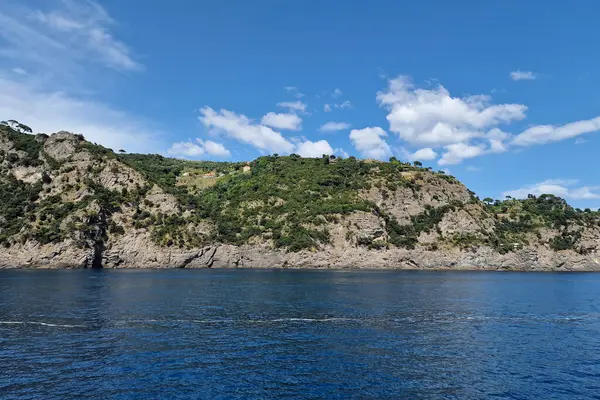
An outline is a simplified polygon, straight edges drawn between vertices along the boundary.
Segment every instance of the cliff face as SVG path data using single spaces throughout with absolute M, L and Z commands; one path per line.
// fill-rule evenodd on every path
M 304 159 L 297 157 L 261 157 L 247 166 L 243 163 L 190 162 L 143 155 L 119 155 L 84 140 L 83 136 L 60 132 L 48 136 L 22 133 L 0 125 L 0 268 L 37 267 L 50 268 L 95 267 L 122 268 L 271 267 L 504 269 L 515 270 L 600 270 L 600 218 L 596 212 L 575 210 L 554 196 L 483 203 L 453 177 L 396 161 L 385 163 L 354 160 Z

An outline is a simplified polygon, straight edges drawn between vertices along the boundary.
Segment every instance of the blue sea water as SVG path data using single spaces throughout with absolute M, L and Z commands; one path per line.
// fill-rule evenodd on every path
M 173 399 L 177 398 L 222 399 L 336 399 L 349 398 L 372 399 L 587 399 L 600 398 L 600 274 L 387 271 L 248 270 L 69 270 L 61 271 L 0 271 L 0 399 Z

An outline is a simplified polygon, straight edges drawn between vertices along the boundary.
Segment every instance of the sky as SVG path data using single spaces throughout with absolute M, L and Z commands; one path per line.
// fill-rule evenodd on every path
M 525 197 L 529 194 L 555 193 L 577 207 L 600 207 L 600 177 L 597 172 L 600 149 L 600 54 L 595 50 L 600 28 L 596 20 L 600 4 L 592 0 L 529 2 L 511 0 L 495 1 L 287 0 L 183 0 L 149 2 L 112 0 L 1 0 L 0 11 L 0 119 L 15 119 L 40 132 L 72 131 L 109 148 L 191 159 L 237 161 L 275 153 L 319 157 L 323 154 L 414 161 L 454 175 L 483 198 Z

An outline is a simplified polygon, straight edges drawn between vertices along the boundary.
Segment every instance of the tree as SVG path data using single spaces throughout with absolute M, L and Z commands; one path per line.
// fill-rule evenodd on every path
M 127 152 L 123 149 L 121 149 L 120 148 L 119 153 L 125 153 Z
M 514 199 L 513 198 L 513 197 L 509 195 L 507 195 L 504 197 L 508 200 Z
M 483 202 L 489 205 L 490 205 L 495 201 L 492 198 L 488 197 L 487 197 L 483 199 Z
M 397 158 L 392 156 L 392 157 L 389 158 L 389 162 L 392 163 L 399 161 L 397 159 Z
M 421 167 L 422 167 L 422 163 L 419 161 L 414 161 L 414 166 Z
M 21 132 L 32 133 L 32 129 L 28 126 L 24 124 L 18 122 L 17 127 Z

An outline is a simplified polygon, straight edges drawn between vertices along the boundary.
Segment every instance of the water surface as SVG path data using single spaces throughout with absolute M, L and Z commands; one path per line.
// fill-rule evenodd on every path
M 146 270 L 124 271 L 69 270 L 65 271 L 0 271 L 0 397 L 4 399 L 93 398 L 139 399 L 180 398 L 286 398 L 530 399 L 555 398 L 600 399 L 600 274 L 388 271 L 366 272 L 293 270 Z

